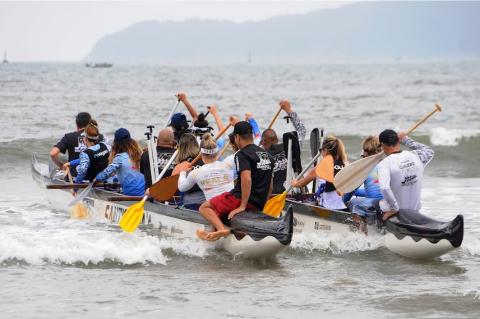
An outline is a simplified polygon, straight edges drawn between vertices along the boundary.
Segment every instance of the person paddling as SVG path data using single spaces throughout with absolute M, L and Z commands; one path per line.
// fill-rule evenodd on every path
M 390 129 L 384 131 L 378 136 L 383 150 L 387 157 L 378 164 L 378 169 L 380 189 L 384 199 L 380 201 L 379 205 L 382 212 L 384 221 L 395 215 L 401 210 L 410 210 L 419 211 L 421 207 L 421 188 L 422 184 L 424 167 L 431 161 L 434 155 L 433 149 L 409 138 L 402 132 L 398 134 L 394 131 Z M 401 144 L 411 149 L 413 151 L 402 151 L 400 146 Z
M 260 144 L 272 157 L 274 162 L 274 170 L 273 193 L 278 194 L 282 193 L 285 189 L 284 184 L 286 179 L 287 173 L 288 160 L 284 148 L 283 144 L 280 144 L 276 133 L 273 129 L 269 128 L 263 131 Z M 298 139 L 301 149 L 306 133 L 306 128 L 296 113 L 292 109 L 290 102 L 286 100 L 282 100 L 279 104 L 280 108 L 285 111 L 292 121 L 294 127 L 298 134 Z
M 96 123 L 93 119 L 90 124 L 87 125 L 82 134 L 83 136 L 83 141 L 87 148 L 86 150 L 80 153 L 79 158 L 66 163 L 63 166 L 64 169 L 68 167 L 76 167 L 76 176 L 74 180 L 75 183 L 82 183 L 86 180 L 89 181 L 93 181 L 97 174 L 102 171 L 108 166 L 109 160 L 109 147 L 103 142 L 99 142 L 100 138 L 100 134 Z
M 341 196 L 338 193 L 333 182 L 319 179 L 318 188 L 315 192 L 315 196 L 319 205 L 327 208 L 334 209 L 345 210 L 346 208 Z M 321 147 L 322 157 L 330 155 L 333 157 L 333 173 L 333 177 L 347 164 L 347 156 L 343 142 L 339 139 L 333 136 L 329 136 L 324 141 Z M 317 178 L 317 173 L 315 168 L 306 173 L 304 177 L 298 180 L 292 180 L 291 185 L 294 187 L 304 187 Z M 317 166 L 317 167 L 321 165 L 321 161 Z
M 73 160 L 78 159 L 80 153 L 87 149 L 82 134 L 85 128 L 92 120 L 92 118 L 90 114 L 86 112 L 81 112 L 77 114 L 75 121 L 76 123 L 77 130 L 73 132 L 67 133 L 53 146 L 50 152 L 50 156 L 53 162 L 60 168 L 61 168 L 63 164 L 58 158 L 60 153 L 64 154 L 68 151 L 68 160 L 69 162 Z M 107 142 L 101 133 L 99 136 L 99 142 Z M 71 174 L 76 175 L 75 169 Z
M 158 135 L 156 150 L 157 152 L 158 171 L 162 172 L 163 170 L 175 151 L 175 145 L 174 134 L 172 128 L 168 127 L 161 130 Z M 140 172 L 144 175 L 145 179 L 145 183 L 147 188 L 152 185 L 152 181 L 150 169 L 150 163 L 148 150 L 145 150 L 142 154 L 140 161 Z M 164 177 L 172 176 L 171 174 L 175 165 L 172 163 L 165 173 Z
M 122 192 L 124 195 L 135 196 L 140 196 L 145 194 L 145 183 L 144 176 L 138 171 L 142 152 L 137 142 L 133 139 L 132 139 L 128 130 L 124 128 L 120 128 L 115 133 L 112 149 L 109 160 L 110 164 L 94 178 L 98 181 L 104 181 L 115 173 L 122 188 Z
M 200 146 L 201 160 L 203 161 L 204 165 L 199 168 L 188 173 L 185 171 L 181 171 L 178 183 L 178 187 L 179 191 L 184 192 L 189 190 L 196 185 L 198 185 L 205 195 L 206 200 L 210 200 L 212 198 L 225 192 L 230 191 L 233 187 L 234 174 L 231 166 L 225 162 L 217 161 L 217 156 L 219 149 L 214 138 L 208 133 L 207 133 L 202 136 L 202 140 Z
M 246 210 L 251 211 L 257 211 L 262 210 L 272 190 L 273 159 L 265 150 L 254 144 L 253 134 L 251 125 L 245 121 L 240 121 L 234 125 L 234 132 L 235 144 L 240 149 L 235 155 L 235 162 L 239 177 L 235 185 L 234 189 L 212 198 L 201 205 L 200 212 L 204 218 L 213 225 L 214 231 L 208 232 L 202 229 L 197 230 L 198 237 L 204 240 L 213 241 L 217 240 L 230 234 L 230 229 L 222 222 L 221 218 L 227 216 L 230 220 L 236 215 Z

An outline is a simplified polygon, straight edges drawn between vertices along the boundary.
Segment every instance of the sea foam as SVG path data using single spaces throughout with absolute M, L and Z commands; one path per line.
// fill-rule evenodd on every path
M 442 127 L 437 127 L 430 130 L 430 140 L 433 145 L 444 146 L 454 146 L 458 145 L 463 138 L 469 138 L 480 135 L 480 131 L 476 130 L 451 129 L 449 129 Z

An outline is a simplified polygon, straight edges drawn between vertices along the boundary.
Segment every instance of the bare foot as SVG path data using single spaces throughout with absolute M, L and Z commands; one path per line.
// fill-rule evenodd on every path
M 397 214 L 398 214 L 398 212 L 390 211 L 389 212 L 385 212 L 383 215 L 383 221 L 386 221 L 391 218 Z
M 197 229 L 196 233 L 199 238 L 203 240 L 207 240 L 207 237 L 209 233 L 207 232 L 203 229 Z
M 230 233 L 230 229 L 224 229 L 217 231 L 208 233 L 207 236 L 206 240 L 211 241 L 215 241 L 221 238 L 222 237 L 227 237 Z

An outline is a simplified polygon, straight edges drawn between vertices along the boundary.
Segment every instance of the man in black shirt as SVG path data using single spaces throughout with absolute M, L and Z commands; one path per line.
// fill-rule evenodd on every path
M 221 217 L 228 215 L 229 220 L 237 214 L 246 210 L 253 211 L 262 210 L 267 200 L 271 193 L 272 187 L 273 162 L 271 157 L 265 150 L 254 144 L 252 129 L 249 123 L 245 121 L 241 121 L 234 125 L 234 131 L 235 143 L 240 149 L 235 155 L 235 163 L 238 174 L 238 179 L 233 190 L 215 197 L 202 204 L 199 210 L 203 217 L 207 219 L 216 230 L 212 232 L 207 232 L 202 229 L 197 230 L 198 237 L 205 240 L 213 241 L 230 234 L 230 229 L 222 223 Z
M 175 147 L 174 134 L 171 128 L 167 127 L 167 128 L 161 130 L 159 133 L 156 146 L 157 150 L 158 166 L 159 172 L 162 172 L 168 162 L 175 151 Z M 152 183 L 150 167 L 150 163 L 148 151 L 144 151 L 141 157 L 140 164 L 140 171 L 143 175 L 144 173 L 146 188 L 150 187 Z M 165 173 L 164 177 L 170 176 L 175 166 L 175 163 L 172 163 Z
M 273 193 L 278 194 L 282 193 L 285 189 L 284 185 L 286 178 L 288 161 L 283 144 L 279 144 L 278 138 L 276 132 L 272 129 L 265 129 L 262 134 L 260 145 L 272 156 L 274 164 Z M 294 127 L 298 134 L 299 146 L 301 147 L 306 133 L 306 129 L 296 112 L 292 111 L 291 105 L 288 100 L 283 100 L 278 104 L 287 114 L 292 121 Z
M 73 160 L 78 159 L 80 153 L 87 149 L 87 147 L 84 142 L 82 134 L 85 128 L 93 120 L 90 114 L 86 112 L 79 112 L 76 117 L 76 122 L 77 130 L 66 134 L 54 145 L 50 152 L 50 156 L 53 162 L 60 168 L 61 168 L 63 164 L 58 158 L 60 153 L 65 154 L 68 150 L 68 160 L 69 162 Z M 106 142 L 102 134 L 100 134 L 99 142 Z M 74 174 L 76 170 L 72 170 L 72 174 Z

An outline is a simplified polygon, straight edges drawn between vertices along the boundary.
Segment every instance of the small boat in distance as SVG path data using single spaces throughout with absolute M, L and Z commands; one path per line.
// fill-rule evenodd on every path
M 104 62 L 102 63 L 86 63 L 85 66 L 89 68 L 109 68 L 113 66 L 113 64 Z
M 7 51 L 4 52 L 4 57 L 2 62 L 4 63 L 8 63 L 7 56 Z

